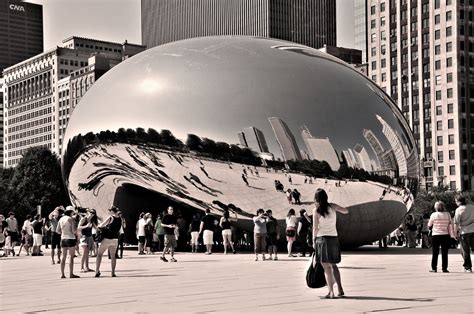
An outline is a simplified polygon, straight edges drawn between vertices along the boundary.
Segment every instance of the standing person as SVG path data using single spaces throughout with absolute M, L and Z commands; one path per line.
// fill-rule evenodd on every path
M 57 263 L 61 263 L 61 245 L 60 247 L 61 241 L 61 237 L 60 233 L 58 233 L 57 229 L 59 220 L 63 214 L 63 210 L 62 207 L 57 207 L 49 214 L 49 218 L 51 225 L 51 259 L 53 266 L 55 263 L 54 257 L 56 248 L 57 250 L 57 259 L 58 259 Z
M 291 175 L 288 175 L 288 180 L 291 186 L 293 184 L 292 182 L 292 178 Z
M 158 214 L 157 221 L 156 219 L 155 226 L 155 233 L 158 237 L 159 243 L 158 249 L 159 251 L 163 250 L 164 246 L 164 236 L 165 232 L 163 227 L 162 226 L 162 214 Z
M 292 195 L 294 200 L 294 203 L 298 205 L 301 205 L 301 203 L 300 199 L 301 195 L 299 191 L 297 189 L 293 189 Z
M 297 219 L 295 215 L 295 211 L 294 209 L 290 209 L 287 215 L 286 220 L 286 234 L 288 245 L 287 243 L 288 257 L 296 257 L 296 256 L 292 254 L 292 250 L 293 244 L 296 239 L 296 229 Z
M 0 248 L 3 248 L 5 243 L 5 237 L 6 229 L 8 225 L 6 221 L 5 222 L 5 218 L 1 213 L 0 216 Z M 0 257 L 2 257 L 6 256 L 4 252 Z
M 278 260 L 277 251 L 277 242 L 279 238 L 278 227 L 278 223 L 276 219 L 272 216 L 272 209 L 267 209 L 266 213 L 268 217 L 266 224 L 267 234 L 266 243 L 268 248 L 268 252 L 270 256 L 270 261 L 272 258 L 273 253 L 274 255 L 273 260 Z
M 174 210 L 172 206 L 168 206 L 167 213 L 163 218 L 161 225 L 164 229 L 165 232 L 164 237 L 164 246 L 161 258 L 160 259 L 165 262 L 169 262 L 168 261 L 165 256 L 167 250 L 170 250 L 170 262 L 178 262 L 174 257 L 174 252 L 177 245 L 177 242 L 175 234 L 175 229 L 178 229 L 176 216 L 174 214 Z
M 111 258 L 111 276 L 116 277 L 115 271 L 116 267 L 116 257 L 115 253 L 117 249 L 118 244 L 118 240 L 120 229 L 122 225 L 122 219 L 118 215 L 118 208 L 114 206 L 111 206 L 108 212 L 109 216 L 101 223 L 99 224 L 98 228 L 107 228 L 103 238 L 99 245 L 99 247 L 96 258 L 96 270 L 95 277 L 100 277 L 101 273 L 100 271 L 100 267 L 103 255 L 106 250 Z
M 216 218 L 210 213 L 210 209 L 206 209 L 205 212 L 205 216 L 202 218 L 200 228 L 200 233 L 203 233 L 203 240 L 204 244 L 206 247 L 206 255 L 212 254 L 213 238 L 216 225 Z
M 61 278 L 66 278 L 64 273 L 66 260 L 69 251 L 69 272 L 70 278 L 80 278 L 73 273 L 75 252 L 76 243 L 77 241 L 76 236 L 77 232 L 76 225 L 72 217 L 74 210 L 72 206 L 68 206 L 65 211 L 63 216 L 58 221 L 57 231 L 61 236 L 62 259 L 61 262 Z
M 124 243 L 124 239 L 126 226 L 126 222 L 122 215 L 122 211 L 118 211 L 117 215 L 121 220 L 122 224 L 119 233 L 118 244 L 117 249 L 115 254 L 117 259 L 122 259 L 123 257 Z
M 39 251 L 41 251 L 42 241 L 43 236 L 42 231 L 43 231 L 44 221 L 38 213 L 34 218 L 35 219 L 31 224 L 31 226 L 33 230 L 33 249 L 32 256 L 43 256 L 43 254 Z
M 146 221 L 144 217 L 146 215 L 142 212 L 139 216 L 139 220 L 137 221 L 136 230 L 137 237 L 138 241 L 138 254 L 140 255 L 144 255 L 144 247 L 145 249 L 146 234 L 145 229 Z
M 474 204 L 467 205 L 465 197 L 461 195 L 457 195 L 455 198 L 456 205 L 458 206 L 455 213 L 454 223 L 455 221 L 454 230 L 454 234 L 457 235 L 459 230 L 460 236 L 461 250 L 462 256 L 464 260 L 463 266 L 465 272 L 472 272 L 472 264 L 470 254 L 471 254 L 471 250 L 474 251 Z
M 422 222 L 421 235 L 422 248 L 428 248 L 431 246 L 429 236 L 429 231 L 428 224 L 430 216 L 428 213 L 424 213 L 422 218 Z
M 341 279 L 340 272 L 336 264 L 341 261 L 341 257 L 337 231 L 336 227 L 337 217 L 337 212 L 344 214 L 348 213 L 347 209 L 336 204 L 332 203 L 328 203 L 328 197 L 324 189 L 318 188 L 315 193 L 315 208 L 313 212 L 313 234 L 315 238 L 314 245 L 316 261 L 321 263 L 325 271 L 325 276 L 329 291 L 325 298 L 335 298 L 333 287 L 336 282 L 338 289 L 338 296 L 344 296 Z
M 409 248 L 416 248 L 416 238 L 417 226 L 412 214 L 408 215 L 405 224 L 406 234 L 407 238 L 407 242 L 406 246 Z
M 32 225 L 33 219 L 31 215 L 27 215 L 26 219 L 23 224 L 21 231 L 21 242 L 20 249 L 18 253 L 19 256 L 22 248 L 25 248 L 28 257 L 29 254 L 30 256 L 31 248 L 33 245 L 33 230 Z M 32 254 L 33 255 L 34 251 Z
M 9 216 L 6 220 L 6 221 L 8 225 L 6 228 L 5 250 L 5 255 L 7 256 L 11 253 L 14 257 L 15 255 L 14 247 L 19 237 L 19 232 L 17 218 L 16 220 L 15 215 L 13 212 L 9 212 Z
M 263 209 L 258 209 L 256 214 L 253 218 L 254 224 L 254 245 L 255 257 L 255 261 L 258 261 L 258 254 L 261 253 L 262 255 L 262 260 L 265 261 L 265 251 L 266 245 L 265 241 L 267 232 L 266 225 L 268 217 Z
M 302 246 L 302 250 L 301 254 L 304 258 L 305 257 L 307 251 L 311 256 L 311 249 L 309 248 L 308 241 L 308 236 L 311 236 L 311 219 L 307 214 L 306 210 L 301 208 L 300 213 L 300 219 L 298 223 L 297 234 Z
M 448 253 L 450 244 L 450 240 L 449 229 L 452 225 L 451 217 L 449 213 L 445 211 L 445 207 L 443 202 L 437 201 L 434 206 L 435 212 L 431 214 L 428 224 L 429 227 L 433 227 L 432 232 L 432 257 L 431 268 L 430 272 L 437 272 L 437 268 L 439 251 L 439 247 L 441 246 L 442 260 L 442 270 L 444 273 L 448 273 Z
M 98 220 L 96 215 L 96 211 L 93 209 L 89 209 L 86 216 L 82 217 L 78 225 L 78 230 L 81 231 L 80 244 L 83 250 L 81 261 L 81 273 L 93 271 L 89 267 L 89 253 L 93 248 L 94 244 L 94 240 L 92 234 L 92 227 L 97 228 L 98 224 Z
M 227 254 L 227 246 L 231 246 L 232 251 L 234 255 L 236 253 L 232 239 L 231 220 L 236 221 L 237 221 L 237 214 L 235 214 L 235 218 L 230 218 L 229 210 L 225 209 L 223 213 L 223 217 L 221 217 L 219 224 L 222 229 L 222 233 L 224 249 L 224 254 Z
M 193 219 L 189 227 L 189 232 L 191 236 L 191 248 L 193 253 L 197 252 L 198 248 L 198 244 L 199 232 L 201 222 L 199 216 L 199 214 L 193 214 Z
M 145 221 L 144 231 L 145 229 L 145 244 L 146 254 L 150 255 L 151 253 L 152 255 L 151 246 L 152 248 L 153 233 L 154 227 L 151 213 L 147 212 L 144 217 Z
M 291 189 L 287 189 L 286 194 L 287 200 L 289 204 L 293 204 L 292 203 L 293 194 Z

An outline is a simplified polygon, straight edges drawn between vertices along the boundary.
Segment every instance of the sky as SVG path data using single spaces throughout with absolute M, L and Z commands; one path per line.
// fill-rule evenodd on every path
M 71 36 L 77 36 L 116 42 L 123 42 L 127 40 L 131 43 L 141 44 L 140 0 L 28 0 L 28 2 L 43 4 L 44 44 L 45 50 L 53 48 L 63 40 Z M 351 49 L 354 45 L 354 33 L 353 0 L 336 0 L 337 4 L 337 45 Z

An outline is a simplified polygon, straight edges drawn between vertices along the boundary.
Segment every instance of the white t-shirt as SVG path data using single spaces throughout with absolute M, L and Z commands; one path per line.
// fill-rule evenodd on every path
M 146 222 L 144 218 L 141 218 L 138 222 L 138 234 L 136 234 L 140 237 L 141 236 L 145 236 L 145 228 Z
M 61 234 L 61 239 L 76 239 L 76 236 L 73 230 L 73 224 L 76 224 L 75 223 L 72 217 L 66 215 L 62 217 L 61 217 L 58 223 L 58 225 L 57 232 Z
M 26 231 L 28 235 L 32 235 L 33 233 L 33 228 L 31 222 L 29 220 L 25 220 L 24 224 L 23 225 L 22 230 L 25 230 Z
M 289 217 L 286 217 L 286 224 L 287 228 L 290 227 L 296 228 L 297 220 L 296 216 L 294 215 L 293 215 Z
M 320 215 L 317 237 L 326 236 L 337 236 L 336 221 L 336 211 L 329 207 L 328 209 L 328 213 L 325 217 L 321 216 Z

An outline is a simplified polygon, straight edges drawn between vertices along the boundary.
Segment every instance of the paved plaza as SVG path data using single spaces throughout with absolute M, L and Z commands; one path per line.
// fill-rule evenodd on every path
M 220 253 L 210 255 L 185 253 L 177 254 L 178 263 L 163 263 L 157 255 L 137 256 L 135 251 L 126 251 L 123 259 L 118 261 L 117 278 L 110 278 L 110 264 L 106 257 L 103 264 L 101 278 L 94 278 L 94 273 L 80 274 L 78 257 L 75 267 L 81 279 L 60 279 L 59 265 L 51 265 L 50 257 L 9 257 L 0 259 L 0 312 L 40 312 L 44 311 L 65 312 L 217 312 L 378 312 L 384 311 L 474 313 L 474 275 L 462 271 L 462 258 L 457 250 L 452 250 L 449 259 L 449 273 L 429 273 L 431 256 L 431 250 L 399 248 L 391 248 L 384 250 L 369 246 L 354 251 L 344 252 L 340 266 L 346 297 L 330 300 L 322 298 L 327 292 L 327 288 L 310 289 L 305 286 L 304 272 L 307 262 L 305 258 L 288 258 L 282 253 L 278 261 L 253 261 L 253 254 L 224 255 Z

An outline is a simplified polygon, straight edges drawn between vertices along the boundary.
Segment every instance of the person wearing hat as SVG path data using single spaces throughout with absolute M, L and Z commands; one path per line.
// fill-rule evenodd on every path
M 57 263 L 61 263 L 61 246 L 60 248 L 61 240 L 61 236 L 57 231 L 58 223 L 64 212 L 64 208 L 62 206 L 58 206 L 50 213 L 48 217 L 50 221 L 51 227 L 51 258 L 52 264 L 55 264 L 54 257 L 56 248 L 57 250 L 57 256 L 58 260 Z
M 64 273 L 67 254 L 69 251 L 69 272 L 70 278 L 80 278 L 73 273 L 74 263 L 75 249 L 77 241 L 76 236 L 77 231 L 75 222 L 72 217 L 74 210 L 72 206 L 67 206 L 63 216 L 59 220 L 57 228 L 57 232 L 61 235 L 61 246 L 62 250 L 61 271 L 61 278 L 66 278 Z
M 95 277 L 101 277 L 100 268 L 102 257 L 107 249 L 111 259 L 111 263 L 112 277 L 116 277 L 115 271 L 116 265 L 116 256 L 115 254 L 117 249 L 120 230 L 122 226 L 122 219 L 118 215 L 118 208 L 112 205 L 108 212 L 109 216 L 97 227 L 107 230 L 104 234 L 103 238 L 100 244 L 96 259 L 96 272 Z
M 94 240 L 92 234 L 92 228 L 97 228 L 98 222 L 96 213 L 95 209 L 88 209 L 86 216 L 82 217 L 78 225 L 78 228 L 81 232 L 80 245 L 83 249 L 83 252 L 81 260 L 81 272 L 88 272 L 93 271 L 89 267 L 89 251 L 93 249 L 94 244 Z

